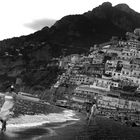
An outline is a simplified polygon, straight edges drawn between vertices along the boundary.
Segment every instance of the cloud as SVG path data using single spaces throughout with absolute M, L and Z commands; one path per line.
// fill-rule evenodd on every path
M 50 27 L 57 21 L 53 19 L 41 19 L 39 20 L 35 20 L 30 23 L 28 23 L 24 24 L 24 26 L 34 30 L 39 30 L 45 27 L 46 26 Z

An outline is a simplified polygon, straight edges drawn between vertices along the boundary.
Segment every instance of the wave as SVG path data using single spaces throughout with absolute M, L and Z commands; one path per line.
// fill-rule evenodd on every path
M 79 120 L 78 116 L 77 118 L 75 112 L 72 110 L 65 110 L 61 113 L 52 113 L 46 114 L 30 115 L 26 115 L 20 116 L 17 118 L 11 118 L 8 122 L 7 128 L 17 128 L 32 127 L 42 125 L 48 123 L 48 124 L 51 123 L 60 123 L 68 121 L 75 121 Z
M 40 114 L 36 115 L 23 115 L 16 118 L 12 118 L 8 121 L 7 128 L 6 132 L 4 134 L 10 139 L 18 140 L 20 138 L 27 139 L 27 138 L 31 140 L 39 140 L 39 139 L 48 137 L 52 136 L 57 135 L 56 129 L 62 128 L 72 124 L 76 123 L 79 119 L 76 114 L 75 111 L 69 110 L 64 110 L 63 112 L 59 113 Z M 1 135 L 0 137 L 1 139 Z

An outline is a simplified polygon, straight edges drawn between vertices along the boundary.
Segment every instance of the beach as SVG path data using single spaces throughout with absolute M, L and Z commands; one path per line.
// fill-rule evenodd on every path
M 60 128 L 65 127 L 68 125 L 71 125 L 75 123 L 79 120 L 78 116 L 75 115 L 75 111 L 64 109 L 60 109 L 62 108 L 55 107 L 54 111 L 56 110 L 60 110 L 62 111 L 53 112 L 46 114 L 27 115 L 21 115 L 17 117 L 11 118 L 7 123 L 7 128 L 6 132 L 1 132 L 0 135 L 0 139 L 5 140 L 17 140 L 22 139 L 20 140 L 29 139 L 39 139 L 41 136 L 41 138 L 56 135 L 55 130 L 56 129 Z M 0 126 L 1 128 L 1 124 Z
M 24 115 L 9 121 L 7 128 L 7 131 L 3 133 L 0 133 L 0 140 L 94 140 L 139 140 L 140 138 L 140 128 L 138 127 L 130 127 L 123 124 L 117 121 L 107 118 L 103 116 L 97 116 L 96 119 L 96 123 L 93 123 L 93 121 L 91 121 L 90 125 L 87 125 L 87 121 L 85 119 L 85 114 L 73 111 L 74 110 L 72 110 L 65 109 L 60 112 L 54 113 L 49 113 L 45 115 L 44 114 L 36 115 L 30 116 L 32 115 Z

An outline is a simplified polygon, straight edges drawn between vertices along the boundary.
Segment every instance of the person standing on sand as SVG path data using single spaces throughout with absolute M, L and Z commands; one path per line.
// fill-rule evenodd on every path
M 13 114 L 13 110 L 15 103 L 16 97 L 16 93 L 14 91 L 14 86 L 13 85 L 10 87 L 10 91 L 5 94 L 4 98 L 4 102 L 0 110 L 0 120 L 2 124 L 1 132 L 2 131 L 6 131 L 6 123 Z
M 97 107 L 97 103 L 95 99 L 92 103 L 92 108 L 91 106 L 90 113 L 88 119 L 88 126 L 90 123 L 92 119 L 94 122 L 93 124 L 95 125 L 96 124 L 95 119 L 98 111 Z
M 86 104 L 86 119 L 88 122 L 90 115 L 92 105 L 92 103 L 88 102 L 84 103 Z

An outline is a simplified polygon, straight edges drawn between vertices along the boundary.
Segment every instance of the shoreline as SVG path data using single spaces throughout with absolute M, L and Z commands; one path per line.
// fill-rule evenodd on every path
M 92 120 L 90 125 L 87 125 L 87 123 L 85 119 L 86 116 L 84 114 L 78 113 L 77 114 L 79 117 L 80 115 L 80 120 L 70 125 L 66 125 L 66 127 L 64 127 L 52 128 L 54 129 L 56 134 L 50 137 L 49 136 L 49 140 L 94 140 L 127 140 L 139 140 L 140 138 L 140 127 L 129 127 L 117 121 L 107 118 L 103 116 L 97 116 L 95 125 Z M 37 140 L 46 140 L 46 138 L 45 136 Z
M 61 122 L 55 121 L 50 123 L 46 123 L 38 126 L 32 127 L 27 127 L 19 129 L 15 129 L 15 131 L 10 130 L 5 132 L 5 134 L 0 134 L 0 139 L 3 138 L 2 140 L 27 140 L 47 140 L 45 139 L 54 140 L 103 140 L 126 140 L 124 139 L 131 140 L 139 140 L 140 138 L 140 127 L 129 127 L 119 122 L 103 116 L 97 116 L 96 121 L 94 124 L 92 120 L 90 125 L 87 125 L 87 121 L 85 120 L 86 116 L 86 114 L 77 112 L 73 112 L 76 114 L 72 115 L 73 114 L 69 115 L 70 118 L 72 116 L 72 120 L 69 119 L 65 121 Z M 64 112 L 67 113 L 67 112 L 68 111 Z
M 64 123 L 64 122 L 77 120 L 80 118 L 75 117 L 76 115 L 75 111 L 67 109 L 64 110 L 58 113 L 51 113 L 45 114 L 29 115 L 22 115 L 16 118 L 12 118 L 6 123 L 8 123 L 7 125 L 7 129 L 14 128 L 21 128 L 36 127 L 41 126 L 45 124 L 58 123 Z

